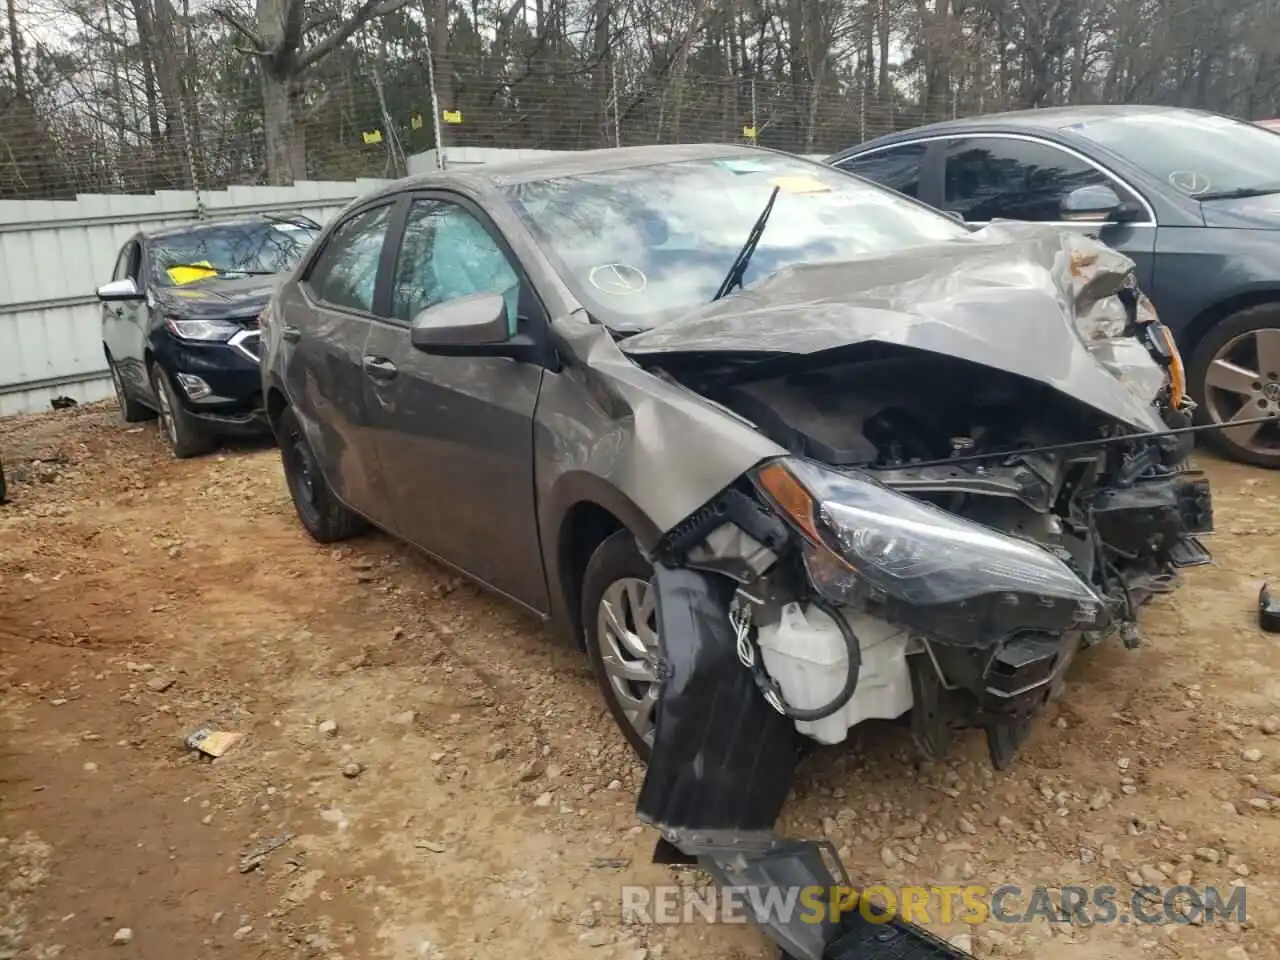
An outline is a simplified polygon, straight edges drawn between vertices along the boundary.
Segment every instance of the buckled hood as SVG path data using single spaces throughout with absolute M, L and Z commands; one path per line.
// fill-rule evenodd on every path
M 867 343 L 891 344 L 949 356 L 1039 381 L 1141 432 L 1165 428 L 1155 409 L 1135 395 L 1088 347 L 1088 343 L 1119 335 L 1125 327 L 1125 308 L 1116 295 L 1130 283 L 1134 267 L 1131 260 L 1089 238 L 1031 224 L 998 223 L 960 240 L 883 257 L 793 266 L 687 316 L 625 339 L 619 347 L 639 363 L 687 354 L 756 355 L 804 355 Z

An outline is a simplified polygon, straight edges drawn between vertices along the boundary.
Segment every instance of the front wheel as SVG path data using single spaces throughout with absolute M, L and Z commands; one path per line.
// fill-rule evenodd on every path
M 152 364 L 150 372 L 152 384 L 157 400 L 159 416 L 159 432 L 177 459 L 186 459 L 207 453 L 214 448 L 214 439 L 207 429 L 182 406 L 171 378 L 158 362 Z
M 319 543 L 331 543 L 347 539 L 363 531 L 367 525 L 365 521 L 339 501 L 328 486 L 318 466 L 316 458 L 294 411 L 287 406 L 279 415 L 274 432 L 278 439 L 286 481 L 300 521 L 309 534 Z
M 641 555 L 633 534 L 623 529 L 606 538 L 591 556 L 584 575 L 581 612 L 589 661 L 610 712 L 640 759 L 647 762 L 653 745 L 659 690 L 658 668 L 659 652 L 652 565 Z
M 1280 414 L 1280 304 L 1265 304 L 1245 309 L 1229 316 L 1214 326 L 1196 346 L 1188 368 L 1189 387 L 1198 404 L 1195 415 L 1198 424 L 1224 424 Z M 1202 433 L 1205 443 L 1229 459 L 1272 469 L 1280 468 L 1280 422 L 1227 427 Z

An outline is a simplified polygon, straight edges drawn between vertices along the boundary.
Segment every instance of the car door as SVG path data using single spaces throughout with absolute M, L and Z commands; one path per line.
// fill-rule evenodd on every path
M 145 398 L 151 395 L 145 367 L 145 337 L 144 330 L 148 306 L 144 299 L 128 301 L 116 301 L 103 304 L 103 339 L 126 387 L 131 396 Z M 143 287 L 140 268 L 141 243 L 137 237 L 133 237 L 121 248 L 111 280 L 132 279 L 141 291 Z
M 400 536 L 537 611 L 548 609 L 535 510 L 533 466 L 533 417 L 543 374 L 541 366 L 505 358 L 427 355 L 411 346 L 410 325 L 420 311 L 474 293 L 496 293 L 506 297 L 510 329 L 546 323 L 542 307 L 500 232 L 477 206 L 452 193 L 414 194 L 406 212 L 385 315 L 375 319 L 365 350 L 365 388 L 393 530 Z
M 282 322 L 283 362 L 285 388 L 316 453 L 327 482 L 344 503 L 378 523 L 384 521 L 386 511 L 377 493 L 377 465 L 372 434 L 368 431 L 362 362 L 374 312 L 385 242 L 392 220 L 395 198 L 350 213 L 326 239 L 297 284 L 285 284 L 279 295 L 278 316 Z
M 998 218 L 1045 223 L 1095 237 L 1134 260 L 1140 287 L 1151 287 L 1157 226 L 1150 206 L 1135 189 L 1082 154 L 1054 143 L 1022 135 L 974 135 L 944 139 L 937 194 L 920 197 L 976 227 Z M 1142 212 L 1134 221 L 1070 220 L 1062 207 L 1067 196 L 1080 187 L 1109 187 L 1120 200 L 1136 204 Z

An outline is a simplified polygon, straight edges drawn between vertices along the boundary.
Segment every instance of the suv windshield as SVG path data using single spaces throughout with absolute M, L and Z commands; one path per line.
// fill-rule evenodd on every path
M 632 331 L 652 327 L 712 301 L 774 189 L 780 190 L 743 280 L 745 286 L 786 267 L 805 262 L 846 260 L 969 236 L 966 228 L 951 219 L 838 170 L 781 155 L 736 155 L 719 159 L 676 162 L 510 185 L 505 195 L 555 262 L 576 296 L 598 320 L 615 329 Z
M 1256 125 L 1217 115 L 1180 111 L 1169 111 L 1117 116 L 1071 125 L 1068 130 L 1104 146 L 1141 169 L 1187 195 L 1205 201 L 1280 192 L 1280 136 Z
M 162 286 L 175 286 L 201 279 L 250 274 L 275 274 L 291 268 L 299 261 L 316 236 L 316 231 L 304 226 L 265 220 L 261 222 L 211 224 L 194 228 L 187 232 L 163 235 L 152 239 L 149 246 L 150 272 L 156 283 Z

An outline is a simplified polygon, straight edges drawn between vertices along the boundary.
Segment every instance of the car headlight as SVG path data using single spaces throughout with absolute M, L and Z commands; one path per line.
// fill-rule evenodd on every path
M 1187 395 L 1187 382 L 1184 363 L 1171 330 L 1161 322 L 1155 320 L 1149 328 L 1152 341 L 1159 353 L 1166 359 L 1170 385 L 1170 406 L 1176 409 L 1181 407 Z
M 756 483 L 807 539 L 803 560 L 815 588 L 832 602 L 847 603 L 857 594 L 859 582 L 913 606 L 955 603 L 989 595 L 1019 594 L 1073 600 L 1096 612 L 1102 601 L 1064 562 L 1037 544 L 1012 537 L 894 491 L 868 478 L 832 471 L 807 461 L 790 458 L 770 462 L 756 473 Z
M 165 326 L 175 336 L 181 339 L 208 342 L 220 342 L 227 341 L 241 329 L 239 324 L 233 321 L 223 320 L 197 320 L 166 317 Z

